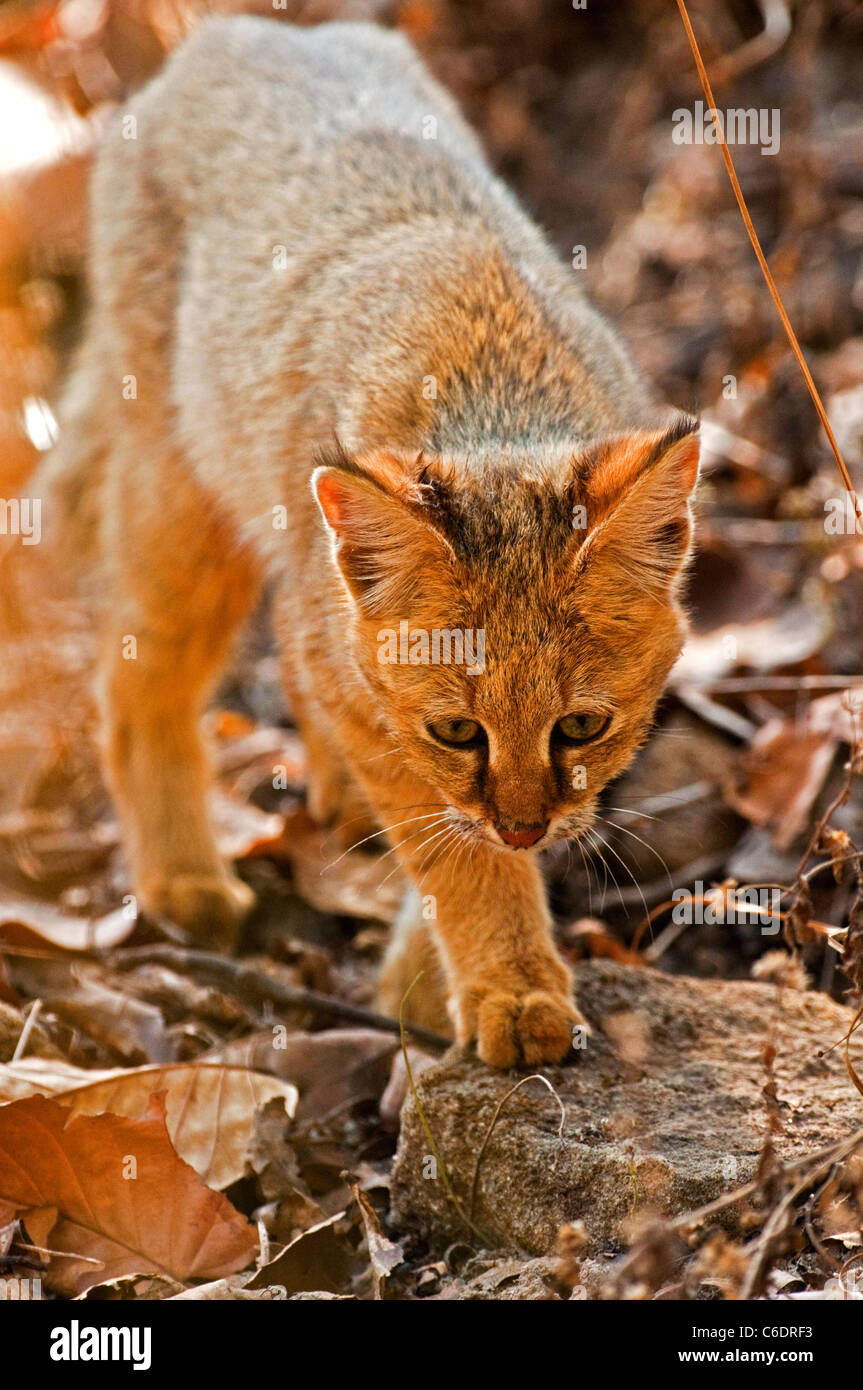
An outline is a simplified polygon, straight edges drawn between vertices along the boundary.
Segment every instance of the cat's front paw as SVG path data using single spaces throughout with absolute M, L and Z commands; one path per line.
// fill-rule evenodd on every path
M 256 904 L 256 897 L 252 889 L 241 880 L 231 875 L 187 875 L 164 878 L 147 884 L 140 892 L 141 904 L 145 912 L 156 918 L 164 918 L 184 929 L 197 944 L 212 949 L 230 950 L 234 944 L 241 925 Z
M 519 995 L 490 987 L 475 987 L 463 993 L 456 1005 L 458 1040 L 463 1043 L 475 1042 L 479 1057 L 489 1065 L 498 1068 L 508 1068 L 522 1062 L 532 1065 L 559 1062 L 571 1049 L 575 1025 L 587 1027 L 569 992 L 553 989 L 537 989 Z

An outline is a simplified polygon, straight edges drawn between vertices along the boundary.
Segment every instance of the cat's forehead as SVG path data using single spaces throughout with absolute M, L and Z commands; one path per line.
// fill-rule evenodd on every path
M 569 479 L 564 467 L 538 466 L 521 470 L 498 457 L 456 472 L 445 486 L 436 490 L 433 509 L 457 556 L 465 565 L 479 569 L 502 565 L 507 570 L 531 571 L 547 557 L 559 553 L 571 540 L 573 518 L 569 498 Z

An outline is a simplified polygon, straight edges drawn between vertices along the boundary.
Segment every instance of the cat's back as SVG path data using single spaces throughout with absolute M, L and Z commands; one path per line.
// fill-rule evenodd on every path
M 430 76 L 406 37 L 367 23 L 337 22 L 304 29 L 251 15 L 206 20 L 172 55 L 162 72 L 137 99 L 142 138 L 150 148 L 163 181 L 194 201 L 196 190 L 205 198 L 208 188 L 250 194 L 267 179 L 300 190 L 304 180 L 311 191 L 323 159 L 351 143 L 350 160 L 356 163 L 358 146 L 367 145 L 370 176 L 376 159 L 376 140 L 397 139 L 405 144 L 407 157 L 442 154 L 475 179 L 491 180 L 479 145 L 446 91 Z

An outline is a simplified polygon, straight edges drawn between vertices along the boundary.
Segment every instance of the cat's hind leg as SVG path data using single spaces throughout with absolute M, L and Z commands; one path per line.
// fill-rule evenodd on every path
M 104 753 L 109 781 L 124 827 L 134 891 L 144 911 L 167 918 L 211 943 L 230 945 L 238 925 L 255 901 L 251 890 L 230 872 L 218 849 L 206 808 L 210 772 L 199 725 L 203 705 L 226 659 L 235 632 L 252 605 L 258 588 L 255 566 L 191 474 L 183 458 L 150 442 L 146 457 L 112 457 L 102 540 L 106 566 L 101 680 L 104 711 Z
M 454 1037 L 454 1027 L 447 1008 L 445 979 L 441 959 L 431 931 L 430 922 L 423 917 L 424 901 L 415 885 L 409 885 L 392 932 L 378 981 L 377 1000 L 380 1011 L 391 1017 L 398 1017 L 404 1000 L 404 1016 L 408 1021 L 448 1037 Z
M 316 824 L 331 831 L 334 843 L 345 851 L 364 842 L 372 847 L 384 848 L 381 826 L 368 799 L 353 777 L 341 752 L 334 727 L 309 683 L 315 678 L 309 675 L 306 655 L 295 637 L 297 622 L 295 600 L 290 593 L 281 592 L 276 595 L 273 616 L 279 654 L 281 680 L 293 721 L 300 734 L 306 756 L 307 776 L 306 797 L 309 814 Z

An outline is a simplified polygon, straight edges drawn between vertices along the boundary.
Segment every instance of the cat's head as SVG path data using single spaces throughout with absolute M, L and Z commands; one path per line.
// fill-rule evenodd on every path
M 684 639 L 686 624 L 677 594 L 691 543 L 690 499 L 698 473 L 699 447 L 696 422 L 682 416 L 670 429 L 612 437 L 585 448 L 499 453 L 483 462 L 422 457 L 410 461 L 385 451 L 357 458 L 335 449 L 314 473 L 313 488 L 332 538 L 332 554 L 351 616 L 352 659 L 358 665 L 399 760 L 434 790 L 449 812 L 450 822 L 470 838 L 484 838 L 502 849 L 522 850 L 577 836 L 591 825 L 598 791 L 627 765 L 650 727 L 655 704 Z

